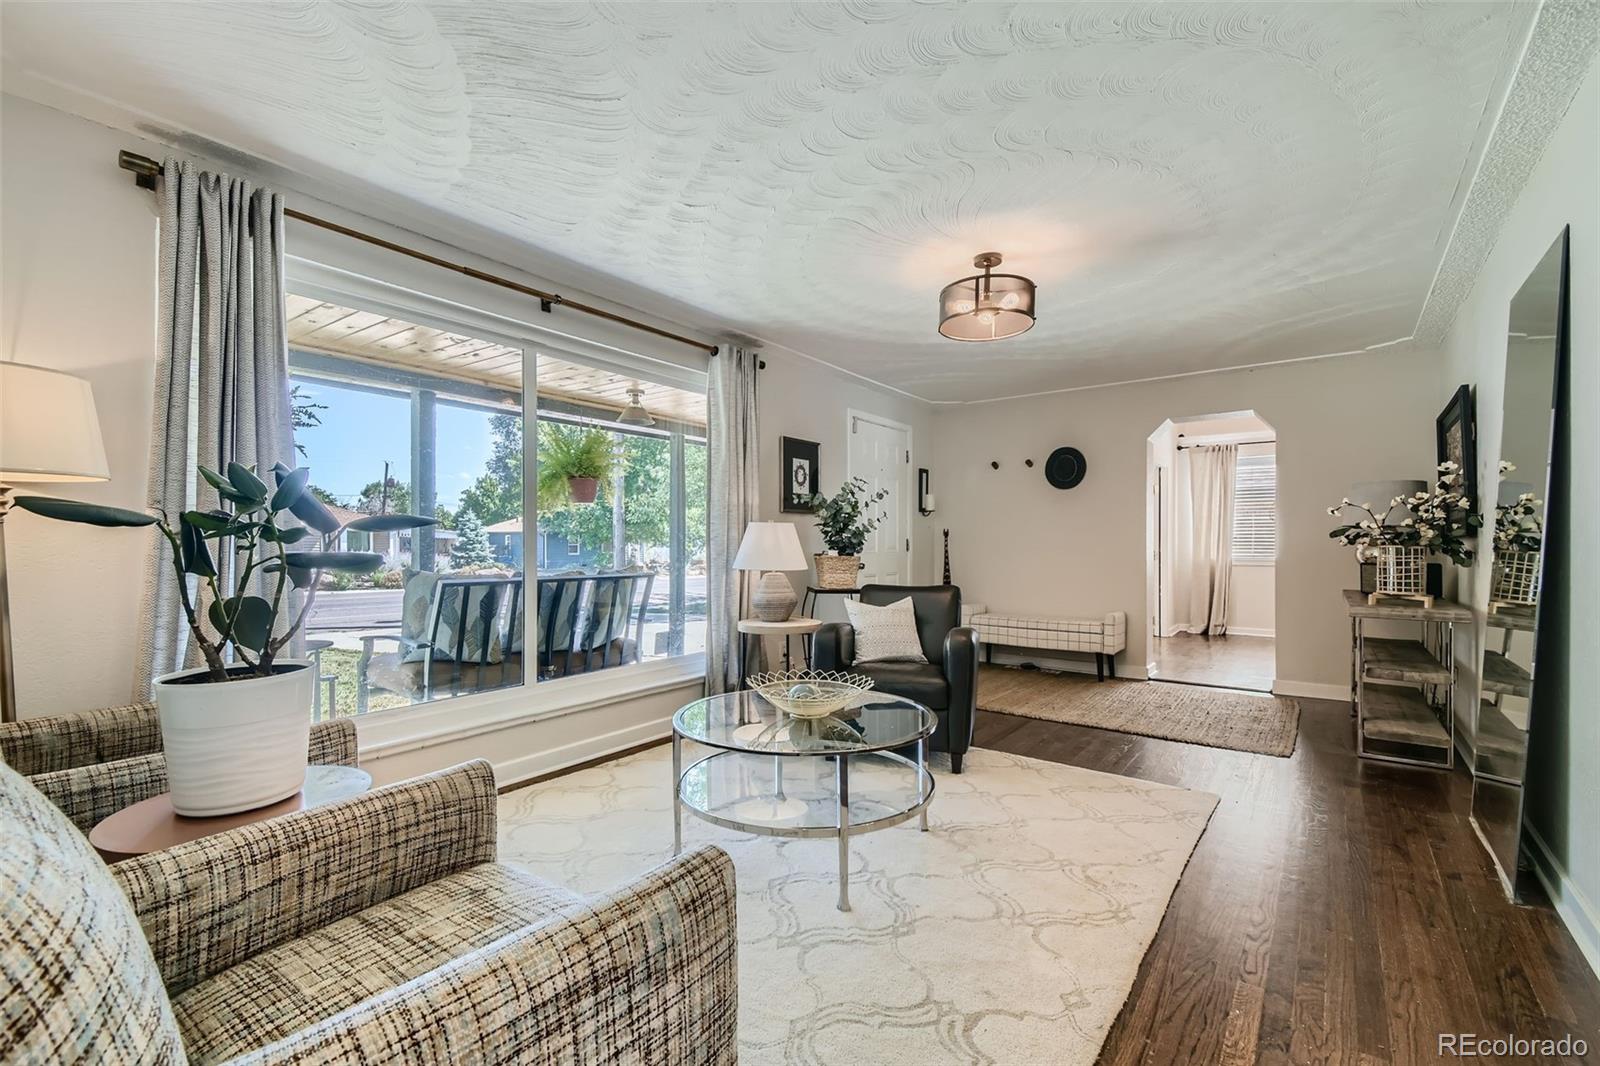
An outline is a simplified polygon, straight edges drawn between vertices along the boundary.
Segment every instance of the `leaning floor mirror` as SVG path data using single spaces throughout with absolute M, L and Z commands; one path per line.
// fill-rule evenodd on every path
M 1525 889 L 1524 832 L 1525 786 L 1538 774 L 1535 694 L 1539 680 L 1536 659 L 1540 628 L 1549 622 L 1541 594 L 1550 582 L 1546 516 L 1558 487 L 1551 475 L 1555 428 L 1560 424 L 1563 372 L 1568 353 L 1567 292 L 1567 231 L 1563 231 L 1516 293 L 1510 304 L 1504 388 L 1499 485 L 1492 525 L 1486 513 L 1489 593 L 1474 751 L 1473 824 L 1491 854 L 1511 899 L 1521 899 Z

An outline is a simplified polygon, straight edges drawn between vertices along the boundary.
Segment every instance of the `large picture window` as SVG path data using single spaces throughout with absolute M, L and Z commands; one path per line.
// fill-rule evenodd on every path
M 296 442 L 319 497 L 343 519 L 386 513 L 417 513 L 438 519 L 437 526 L 405 532 L 346 533 L 339 547 L 380 553 L 384 566 L 368 576 L 326 575 L 317 592 L 305 631 L 322 679 L 314 712 L 319 717 L 360 714 L 633 666 L 646 661 L 703 652 L 705 646 L 706 402 L 703 391 L 586 363 L 581 357 L 485 338 L 295 293 L 286 300 Z M 537 476 L 525 469 L 523 371 L 531 362 L 535 371 Z
M 705 394 L 587 364 L 576 358 L 540 352 L 538 359 L 538 582 L 539 624 L 534 677 L 545 681 L 705 650 L 706 407 Z
M 341 519 L 388 513 L 415 513 L 438 519 L 437 526 L 411 531 L 345 534 L 341 548 L 378 552 L 385 562 L 371 575 L 324 574 L 308 619 L 305 636 L 322 678 L 313 712 L 320 717 L 359 714 L 522 684 L 522 572 L 502 531 L 521 525 L 522 349 L 509 345 L 292 293 L 286 307 L 297 448 L 312 473 L 312 488 Z

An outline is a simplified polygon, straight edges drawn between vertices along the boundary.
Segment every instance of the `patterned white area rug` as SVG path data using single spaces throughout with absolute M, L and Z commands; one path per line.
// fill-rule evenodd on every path
M 837 846 L 830 840 L 784 840 L 726 831 L 685 814 L 685 845 L 713 842 L 732 855 L 737 868 L 741 1063 L 747 1064 L 1092 1063 L 1129 991 L 1183 869 L 1217 802 L 1216 796 L 987 750 L 972 750 L 961 776 L 949 775 L 947 759 L 935 764 L 937 787 L 927 834 L 913 821 L 852 840 L 851 913 L 836 911 Z M 670 751 L 663 747 L 507 794 L 500 798 L 501 857 L 582 893 L 602 892 L 667 859 L 671 852 Z

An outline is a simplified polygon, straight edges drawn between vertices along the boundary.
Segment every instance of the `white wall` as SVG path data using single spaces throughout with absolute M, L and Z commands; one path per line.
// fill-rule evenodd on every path
M 106 129 L 5 96 L 0 120 L 0 358 L 68 371 L 91 380 L 112 476 L 105 484 L 40 486 L 37 491 L 134 509 L 145 507 L 153 394 L 153 355 L 156 326 L 156 200 L 115 167 L 115 151 L 129 142 Z M 54 523 L 21 511 L 5 520 L 19 712 L 29 716 L 128 703 L 132 696 L 142 574 L 151 534 Z
M 761 520 L 793 522 L 808 556 L 824 547 L 811 515 L 781 512 L 781 438 L 785 436 L 819 442 L 819 490 L 827 495 L 837 490 L 848 474 L 849 410 L 874 414 L 912 427 L 912 491 L 914 495 L 916 468 L 929 465 L 934 423 L 932 406 L 836 371 L 814 360 L 778 347 L 762 350 L 766 366 L 759 377 Z M 944 513 L 925 518 L 917 514 L 912 496 L 912 572 L 914 580 L 930 582 L 938 579 L 942 562 L 937 527 Z M 838 597 L 821 597 L 815 614 L 826 619 L 843 619 L 842 599 Z M 814 577 L 809 572 L 789 575 L 799 594 Z M 932 491 L 938 496 L 944 491 L 934 470 Z
M 104 485 L 49 486 L 50 494 L 143 508 L 148 467 L 155 339 L 157 203 L 114 163 L 119 148 L 162 157 L 159 144 L 7 94 L 0 103 L 0 228 L 0 357 L 72 371 L 89 379 L 95 389 L 113 478 Z M 145 541 L 141 533 L 70 526 L 15 512 L 7 523 L 19 706 L 23 716 L 66 713 L 132 700 Z M 419 724 L 430 710 L 445 712 L 399 743 L 393 715 L 360 720 L 365 763 L 384 781 L 473 757 L 491 758 L 503 780 L 524 777 L 667 734 L 670 712 L 699 693 L 699 682 L 663 677 L 645 694 L 622 699 L 601 696 L 569 713 L 549 714 L 545 689 L 501 695 L 499 713 L 464 737 L 447 723 L 482 696 L 406 712 Z M 544 329 L 562 344 L 602 357 L 619 349 L 693 371 L 706 365 L 703 353 L 574 314 L 540 315 L 528 299 L 291 221 L 287 233 L 288 255 L 333 268 L 315 272 L 320 280 L 348 272 L 352 286 L 369 277 L 408 288 L 474 319 Z M 928 405 L 873 387 L 780 348 L 768 356 L 762 380 L 763 517 L 777 518 L 779 434 L 821 441 L 825 487 L 834 487 L 843 473 L 847 448 L 845 410 L 851 406 L 911 424 L 918 453 L 928 446 Z M 332 204 L 292 175 L 264 174 L 302 210 L 688 333 L 712 338 L 716 327 L 696 329 L 653 317 Z M 917 519 L 914 536 L 915 573 L 931 574 L 928 520 Z M 808 549 L 817 543 L 808 520 L 800 526 Z M 232 173 L 254 172 L 237 160 L 220 165 Z
M 1274 637 L 1276 612 L 1275 593 L 1275 566 L 1268 564 L 1264 565 L 1235 563 L 1231 570 L 1229 588 L 1229 634 Z
M 1391 350 L 1228 373 L 1070 392 L 998 403 L 942 408 L 937 416 L 934 472 L 950 525 L 955 580 L 968 596 L 998 610 L 1092 617 L 1117 609 L 1129 613 L 1129 648 L 1119 660 L 1119 675 L 1139 676 L 1147 659 L 1145 500 L 1147 439 L 1165 417 L 1251 409 L 1276 430 L 1279 478 L 1280 556 L 1276 572 L 1275 617 L 1280 691 L 1333 697 L 1348 690 L 1349 629 L 1339 592 L 1359 579 L 1353 554 L 1330 543 L 1327 511 L 1356 481 L 1425 476 L 1432 465 L 1437 353 Z M 1058 445 L 1077 445 L 1087 457 L 1088 475 L 1076 489 L 1058 492 L 1043 481 L 1042 462 Z
M 1492 251 L 1446 337 L 1443 375 L 1434 385 L 1434 406 L 1442 407 L 1449 394 L 1464 381 L 1476 389 L 1481 496 L 1493 501 L 1500 455 L 1509 301 L 1564 225 L 1570 225 L 1570 348 L 1569 415 L 1562 447 L 1572 458 L 1557 489 L 1567 517 L 1551 526 L 1543 616 L 1549 633 L 1542 633 L 1527 784 L 1528 819 L 1542 844 L 1534 850 L 1553 886 L 1557 907 L 1596 969 L 1600 970 L 1600 779 L 1600 608 L 1600 555 L 1593 550 L 1594 531 L 1600 528 L 1600 481 L 1594 473 L 1600 447 L 1600 137 L 1600 64 L 1591 67 L 1569 110 L 1513 208 Z M 1478 567 L 1457 593 L 1478 613 L 1480 634 L 1489 591 L 1489 569 Z M 1471 715 L 1477 663 L 1472 653 L 1461 711 Z M 1512 477 L 1526 480 L 1526 468 Z

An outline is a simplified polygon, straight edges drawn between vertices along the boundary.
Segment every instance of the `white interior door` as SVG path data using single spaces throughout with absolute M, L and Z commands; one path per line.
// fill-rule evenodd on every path
M 911 556 L 910 552 L 912 473 L 910 461 L 910 431 L 908 427 L 877 420 L 871 416 L 850 412 L 849 474 L 866 482 L 869 494 L 886 488 L 888 495 L 876 505 L 885 517 L 878 528 L 868 535 L 862 555 L 863 568 L 857 583 L 910 584 Z

